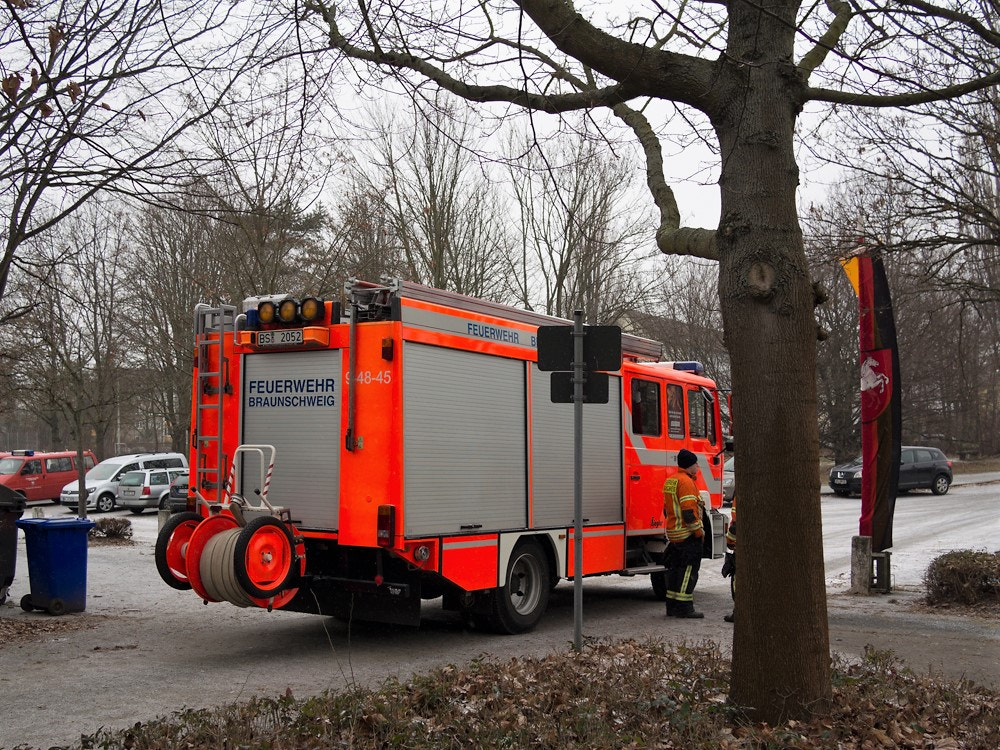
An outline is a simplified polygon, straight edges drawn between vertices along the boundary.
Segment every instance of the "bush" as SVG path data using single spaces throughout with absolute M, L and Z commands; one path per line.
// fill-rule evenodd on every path
M 946 553 L 934 559 L 928 567 L 924 577 L 928 603 L 933 604 L 954 603 L 966 605 L 974 605 L 986 603 L 995 604 L 1000 603 L 1000 552 L 990 553 L 983 551 L 961 550 Z
M 133 535 L 132 525 L 129 519 L 125 518 L 105 518 L 97 520 L 95 526 L 89 531 L 89 537 L 93 539 L 123 540 L 131 540 Z
M 669 748 L 691 750 L 873 750 L 885 748 L 995 750 L 1000 729 L 999 692 L 966 682 L 952 683 L 933 676 L 921 677 L 902 667 L 891 653 L 868 649 L 861 663 L 834 662 L 831 708 L 807 720 L 790 721 L 777 726 L 751 723 L 727 700 L 730 666 L 717 644 L 677 645 L 662 641 L 589 644 L 582 653 L 559 653 L 537 658 L 479 659 L 466 666 L 451 665 L 401 682 L 391 679 L 379 688 L 354 687 L 297 701 L 289 689 L 283 697 L 260 697 L 218 708 L 192 709 L 120 730 L 100 729 L 96 735 L 81 737 L 80 749 L 133 750 L 245 748 L 249 750 L 317 750 L 331 748 L 420 748 L 424 750 L 545 748 L 590 750 L 594 748 Z

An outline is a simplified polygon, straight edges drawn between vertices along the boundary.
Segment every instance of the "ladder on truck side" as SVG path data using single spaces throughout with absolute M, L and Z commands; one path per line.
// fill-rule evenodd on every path
M 224 343 L 226 335 L 235 335 L 236 306 L 197 304 L 195 310 L 195 331 L 197 374 L 195 386 L 194 425 L 192 444 L 194 451 L 192 486 L 199 504 L 210 502 L 202 493 L 206 490 L 215 490 L 215 502 L 221 501 L 227 461 L 223 451 L 223 396 L 233 392 L 229 371 L 229 359 L 226 355 Z

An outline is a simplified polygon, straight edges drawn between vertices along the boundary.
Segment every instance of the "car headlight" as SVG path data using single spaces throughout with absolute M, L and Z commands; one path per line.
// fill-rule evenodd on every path
M 859 470 L 853 473 L 853 478 L 858 479 L 862 478 L 862 472 L 863 471 Z

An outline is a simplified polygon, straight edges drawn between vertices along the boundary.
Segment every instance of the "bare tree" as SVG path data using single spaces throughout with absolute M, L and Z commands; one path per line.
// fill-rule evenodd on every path
M 970 51 L 972 40 L 996 46 L 991 6 L 963 0 L 938 7 L 927 0 L 830 2 L 824 6 L 789 1 L 766 5 L 747 0 L 718 4 L 636 2 L 626 5 L 580 4 L 567 0 L 517 0 L 513 3 L 373 2 L 357 5 L 310 0 L 306 7 L 333 51 L 368 65 L 370 86 L 393 76 L 393 84 L 420 96 L 426 81 L 466 99 L 552 113 L 606 108 L 633 128 L 647 156 L 647 183 L 662 220 L 656 237 L 661 251 L 720 259 L 719 287 L 726 343 L 731 355 L 734 393 L 738 402 L 736 469 L 744 502 L 741 517 L 742 584 L 737 599 L 731 701 L 767 721 L 822 711 L 831 694 L 819 499 L 814 296 L 796 208 L 798 172 L 794 146 L 798 117 L 808 102 L 857 107 L 891 107 L 952 98 L 1000 83 L 995 64 Z M 663 175 L 662 148 L 643 109 L 631 102 L 667 101 L 708 117 L 720 155 L 721 221 L 716 231 L 680 228 L 676 203 Z
M 506 293 L 504 277 L 512 250 L 505 214 L 503 199 L 481 167 L 474 151 L 479 142 L 470 124 L 460 116 L 458 110 L 443 105 L 431 111 L 429 120 L 412 114 L 404 122 L 391 111 L 373 114 L 369 127 L 373 134 L 369 145 L 357 144 L 353 168 L 353 198 L 381 196 L 384 208 L 377 214 L 390 219 L 400 267 L 408 279 L 478 297 L 501 299 Z
M 559 317 L 570 318 L 579 307 L 590 324 L 620 322 L 649 310 L 651 293 L 658 280 L 655 271 L 659 264 L 650 262 L 649 244 L 652 238 L 646 207 L 636 205 L 630 178 L 634 167 L 627 159 L 611 157 L 590 138 L 581 137 L 549 146 L 532 144 L 532 138 L 517 140 L 507 149 L 525 156 L 508 160 L 509 183 L 517 202 L 514 214 L 520 219 L 520 257 L 511 275 L 522 305 Z
M 132 324 L 124 303 L 131 291 L 126 286 L 124 217 L 97 204 L 68 221 L 44 243 L 34 243 L 26 260 L 33 261 L 36 277 L 31 287 L 21 281 L 13 290 L 32 311 L 16 329 L 8 327 L 4 334 L 17 340 L 19 366 L 14 380 L 26 406 L 48 423 L 56 416 L 79 448 L 93 448 L 100 458 L 113 455 L 118 409 L 129 400 L 135 381 L 122 377 L 128 358 L 126 331 Z
M 0 217 L 0 300 L 4 295 L 20 246 L 71 215 L 100 191 L 116 188 L 141 193 L 162 191 L 178 165 L 189 165 L 199 155 L 172 148 L 179 137 L 212 111 L 233 83 L 260 61 L 258 55 L 273 29 L 263 13 L 256 15 L 251 26 L 237 15 L 239 5 L 228 3 L 164 2 L 154 0 L 62 0 L 50 4 L 11 0 L 3 4 L 4 23 L 0 24 L 0 141 Z

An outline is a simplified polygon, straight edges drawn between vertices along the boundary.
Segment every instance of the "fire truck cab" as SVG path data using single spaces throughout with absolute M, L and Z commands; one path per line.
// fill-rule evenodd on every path
M 537 368 L 536 328 L 566 321 L 399 280 L 385 279 L 380 284 L 351 280 L 345 287 L 347 304 L 281 295 L 247 299 L 242 307 L 197 307 L 189 512 L 174 515 L 158 536 L 155 560 L 163 581 L 179 589 L 192 588 L 203 601 L 311 612 L 347 619 L 419 624 L 421 599 L 439 598 L 477 626 L 514 634 L 536 625 L 558 580 L 573 577 L 573 404 L 551 402 L 548 375 Z M 716 388 L 696 363 L 660 363 L 660 343 L 624 335 L 622 369 L 611 374 L 609 403 L 584 405 L 582 575 L 651 575 L 655 592 L 664 594 L 662 483 L 676 471 L 676 453 L 684 447 L 698 454 L 706 531 L 704 556 L 724 554 L 725 515 L 720 514 L 723 441 Z

